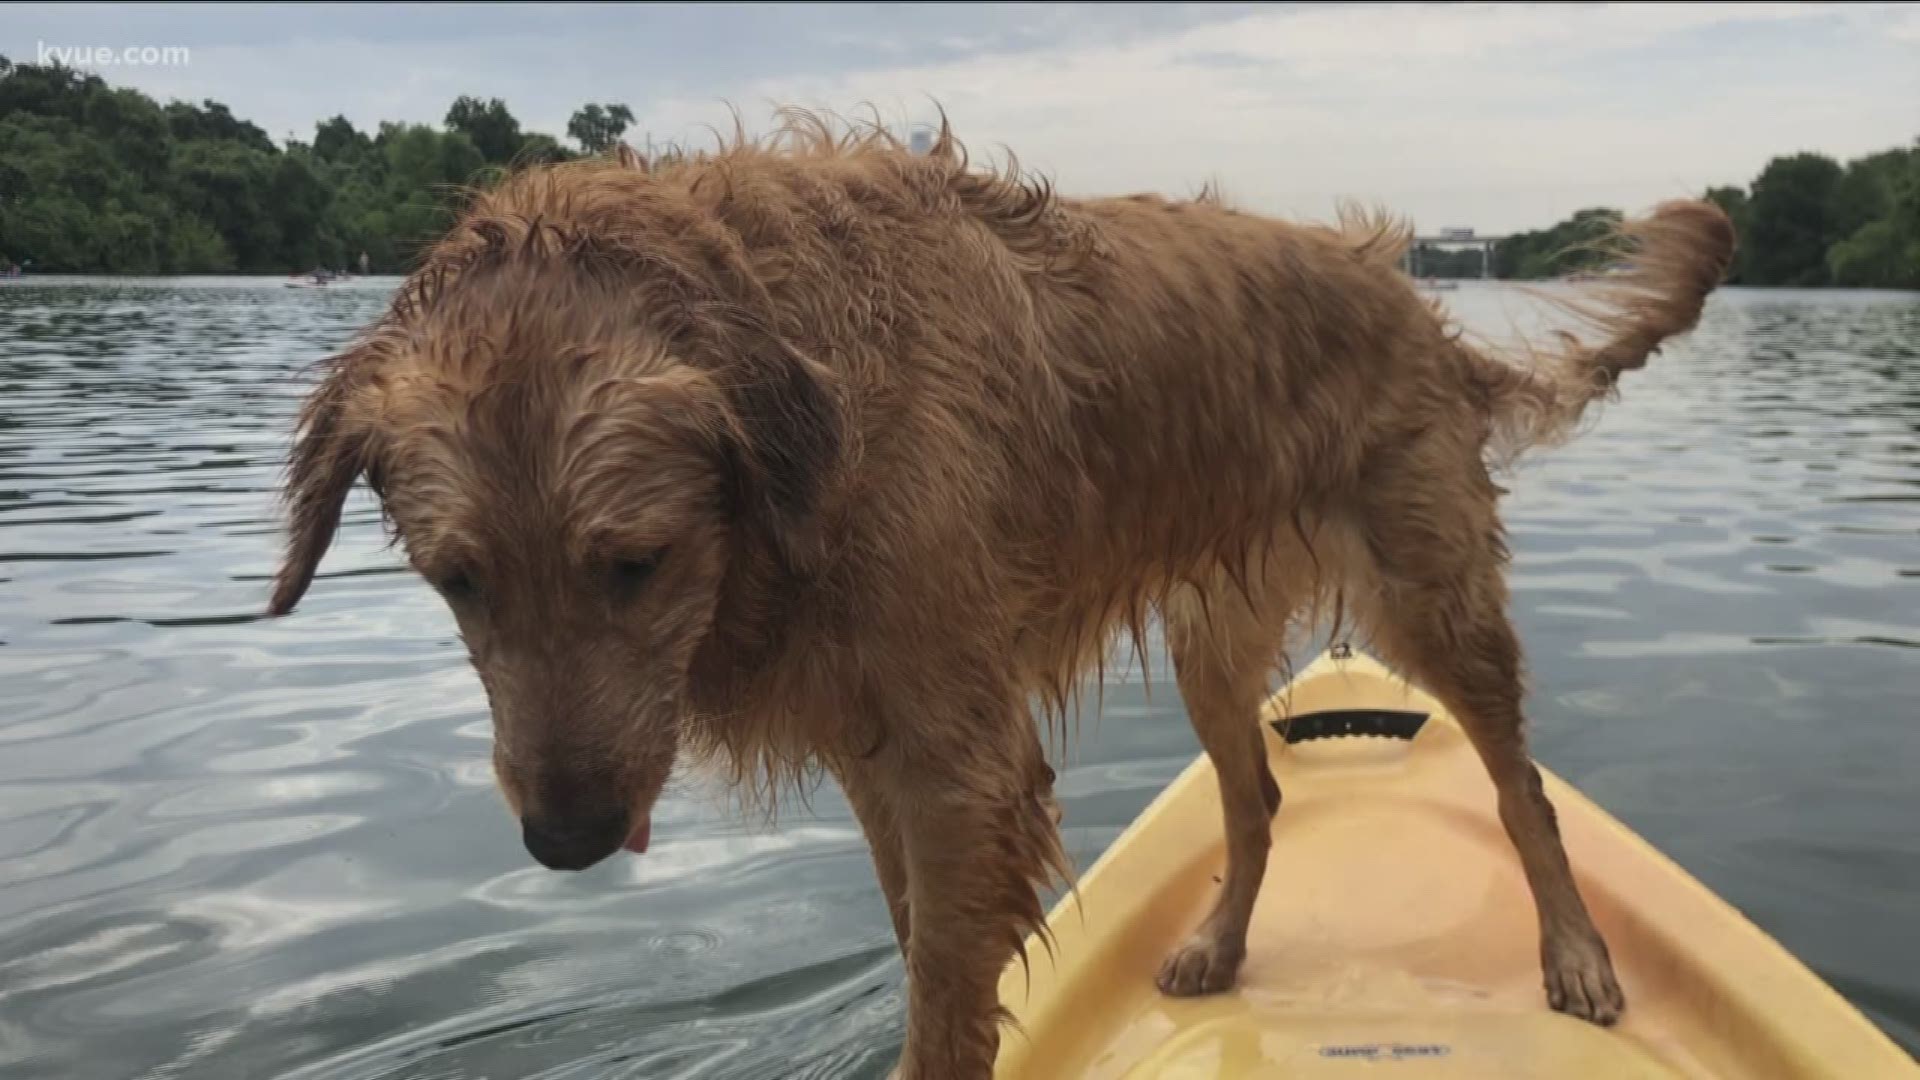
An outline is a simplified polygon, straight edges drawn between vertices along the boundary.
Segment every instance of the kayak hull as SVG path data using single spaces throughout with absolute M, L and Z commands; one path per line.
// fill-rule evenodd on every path
M 1493 788 L 1463 732 L 1438 704 L 1364 656 L 1320 658 L 1270 702 L 1263 720 L 1270 761 L 1285 797 L 1240 979 L 1233 992 L 1194 999 L 1165 998 L 1151 982 L 1162 960 L 1204 918 L 1226 862 L 1217 783 L 1202 755 L 1125 831 L 1049 915 L 1051 943 L 1029 942 L 1030 966 L 1011 965 L 1000 985 L 1001 1000 L 1019 1026 L 1003 1034 L 998 1078 L 1403 1077 L 1918 1077 L 1920 1066 L 1841 997 L 1745 918 L 1567 784 L 1542 769 L 1580 888 L 1612 953 L 1628 1006 L 1610 1030 L 1549 1011 L 1541 984 L 1536 913 L 1517 859 L 1498 820 Z M 1426 718 L 1411 740 L 1345 736 L 1290 743 L 1280 733 L 1355 715 Z

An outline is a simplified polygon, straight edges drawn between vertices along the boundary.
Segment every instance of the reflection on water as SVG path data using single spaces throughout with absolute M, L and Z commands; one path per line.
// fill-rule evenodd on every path
M 0 296 L 0 1074 L 56 1077 L 823 1077 L 883 1075 L 903 1033 L 899 960 L 857 829 L 833 790 L 771 831 L 740 824 L 698 783 L 681 784 L 659 810 L 654 852 L 568 877 L 532 867 L 487 778 L 487 716 L 444 611 L 383 547 L 371 501 L 358 495 L 323 580 L 294 618 L 257 622 L 276 548 L 272 488 L 303 369 L 378 311 L 391 281 L 297 292 L 266 281 L 9 282 Z M 1920 877 L 1920 493 L 1920 299 L 1893 295 L 1728 292 L 1716 299 L 1698 335 L 1635 376 L 1584 439 L 1527 465 L 1511 480 L 1517 614 L 1531 654 L 1538 754 L 1775 934 L 1910 1047 L 1920 1046 L 1920 943 L 1911 923 Z M 1170 689 L 1117 675 L 1060 784 L 1073 851 L 1084 866 L 1196 751 Z M 1510 292 L 1467 286 L 1447 299 L 1473 326 L 1496 331 L 1517 302 Z

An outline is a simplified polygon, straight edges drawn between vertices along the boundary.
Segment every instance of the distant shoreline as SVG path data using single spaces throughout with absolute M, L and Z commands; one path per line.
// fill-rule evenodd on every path
M 441 124 L 385 123 L 363 131 L 339 115 L 315 125 L 311 141 L 276 140 L 217 101 L 165 103 L 74 69 L 10 61 L 0 55 L 0 149 L 9 194 L 0 203 L 0 268 L 13 262 L 30 271 L 140 276 L 185 274 L 269 279 L 289 268 L 346 267 L 403 274 L 456 220 L 460 190 L 520 166 L 593 157 L 621 144 L 635 116 L 623 103 L 588 103 L 568 122 L 568 140 L 523 129 L 502 99 L 456 98 Z M 1749 182 L 1695 192 L 1726 211 L 1740 240 L 1727 284 L 1771 287 L 1920 289 L 1920 142 L 1840 161 L 1813 151 L 1776 156 Z M 1546 281 L 1604 265 L 1621 210 L 1591 204 L 1550 225 L 1477 241 L 1468 221 L 1437 230 L 1410 252 L 1419 277 L 1454 280 Z M 672 146 L 650 156 L 676 156 Z

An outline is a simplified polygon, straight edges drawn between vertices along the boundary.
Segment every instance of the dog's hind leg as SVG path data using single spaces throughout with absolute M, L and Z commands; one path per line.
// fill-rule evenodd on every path
M 1379 585 L 1362 615 L 1386 657 L 1447 707 L 1466 731 L 1496 787 L 1499 817 L 1516 849 L 1538 911 L 1544 984 L 1552 1008 L 1602 1024 L 1613 1023 L 1625 1006 L 1606 947 L 1578 891 L 1550 803 L 1528 750 L 1523 720 L 1520 647 L 1506 611 L 1505 552 L 1495 508 L 1495 489 L 1476 456 L 1463 473 L 1457 458 L 1446 483 L 1438 483 L 1409 456 L 1406 470 L 1387 470 L 1375 487 L 1365 527 Z
M 1222 576 L 1206 596 L 1185 588 L 1170 598 L 1165 615 L 1168 641 L 1181 694 L 1195 730 L 1216 771 L 1220 788 L 1228 852 L 1228 868 L 1214 907 L 1198 929 L 1166 959 L 1155 981 L 1160 990 L 1172 996 L 1190 996 L 1224 991 L 1233 984 L 1245 955 L 1247 929 L 1268 863 L 1271 819 L 1281 803 L 1281 792 L 1269 768 L 1258 713 L 1283 642 L 1289 605 L 1277 599 L 1255 612 L 1244 595 Z

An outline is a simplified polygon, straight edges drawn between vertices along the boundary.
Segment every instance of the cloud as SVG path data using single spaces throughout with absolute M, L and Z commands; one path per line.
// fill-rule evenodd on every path
M 1899 41 L 1920 44 L 1920 7 L 1910 7 L 1890 20 L 1887 30 L 1890 37 Z
M 1919 127 L 1920 63 L 1899 74 L 1898 55 L 1875 57 L 1854 50 L 1901 14 L 1882 6 L 1669 3 L 1658 5 L 1400 5 L 1263 11 L 1161 35 L 1090 46 L 1069 42 L 1016 54 L 981 54 L 948 62 L 749 81 L 735 99 L 750 113 L 766 102 L 791 102 L 838 109 L 871 102 L 896 119 L 927 117 L 927 95 L 939 99 L 971 146 L 1009 145 L 1072 191 L 1190 190 L 1215 177 L 1244 205 L 1323 216 L 1343 196 L 1378 198 L 1426 222 L 1461 222 L 1492 230 L 1540 225 L 1587 204 L 1641 205 L 1717 183 L 1745 181 L 1770 155 L 1810 146 L 1845 154 L 1903 142 Z M 657 134 L 688 135 L 716 117 L 710 101 L 682 97 L 657 103 L 643 117 Z

